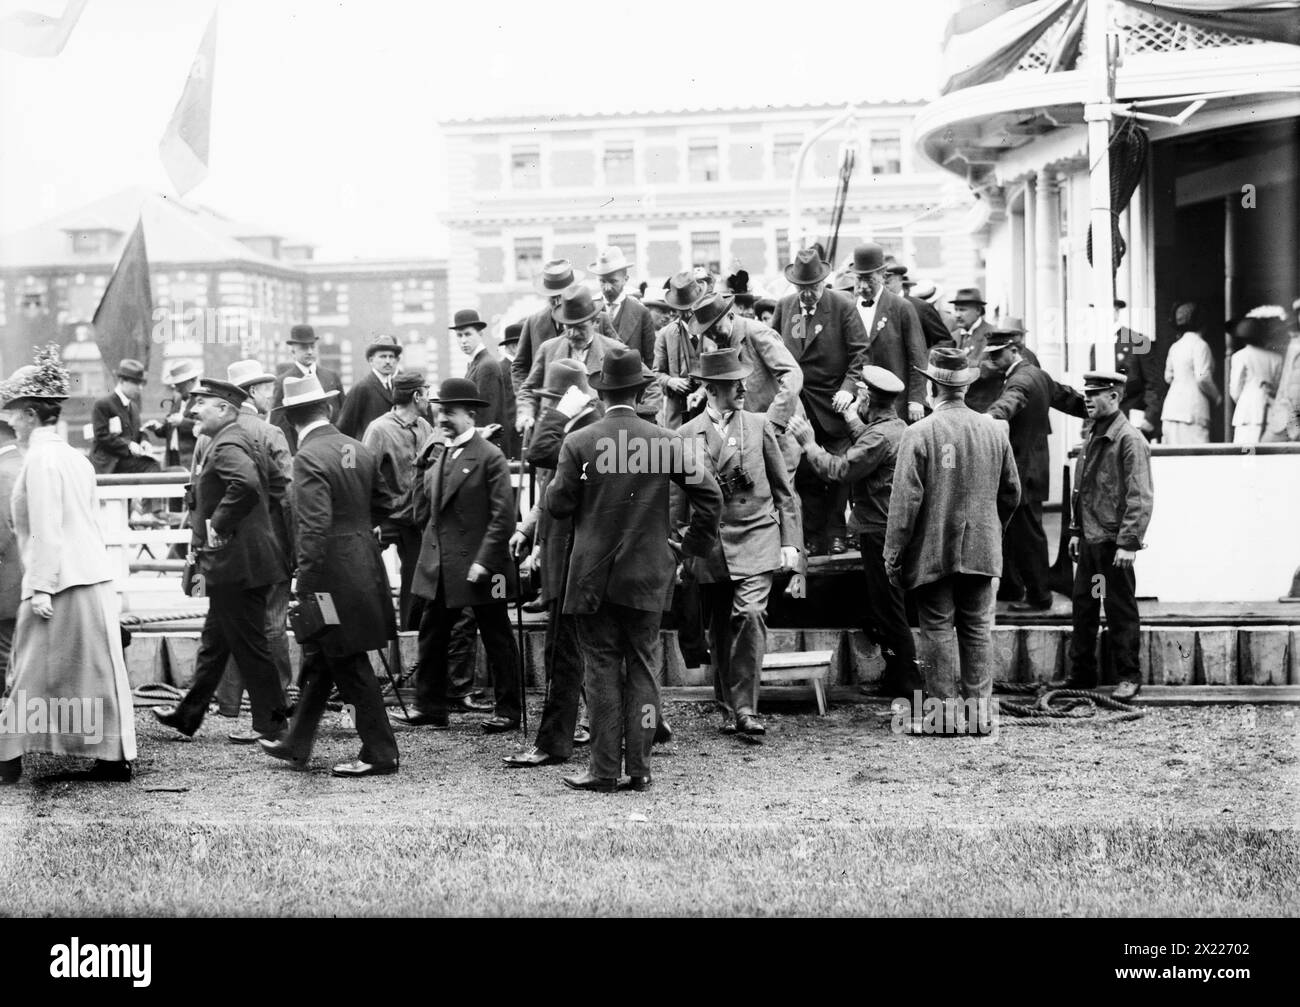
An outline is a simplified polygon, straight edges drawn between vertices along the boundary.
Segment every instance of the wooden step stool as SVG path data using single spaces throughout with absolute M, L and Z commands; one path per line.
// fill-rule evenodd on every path
M 819 714 L 823 716 L 827 713 L 825 682 L 829 675 L 833 652 L 829 650 L 802 652 L 766 653 L 759 679 L 762 685 L 807 682 L 813 687 Z

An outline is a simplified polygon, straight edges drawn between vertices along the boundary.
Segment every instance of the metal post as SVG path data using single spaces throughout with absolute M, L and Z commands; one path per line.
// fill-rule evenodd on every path
M 1033 335 L 1032 348 L 1040 350 L 1043 344 L 1044 335 L 1039 323 L 1037 293 L 1037 210 L 1035 184 L 1035 176 L 1031 173 L 1024 182 L 1022 219 L 1023 227 L 1023 264 L 1024 304 L 1025 324 Z
M 1087 52 L 1087 101 L 1084 108 L 1084 117 L 1087 124 L 1090 173 L 1089 199 L 1092 246 L 1091 294 L 1091 334 L 1097 368 L 1114 369 L 1114 342 L 1111 337 L 1114 296 L 1112 262 L 1109 144 L 1113 93 L 1113 72 L 1111 62 L 1109 27 L 1109 0 L 1088 0 L 1086 28 Z
M 1226 319 L 1235 319 L 1237 314 L 1237 266 L 1235 250 L 1236 242 L 1238 196 L 1231 194 L 1224 197 L 1224 305 L 1223 314 Z M 1224 393 L 1222 403 L 1223 425 L 1223 438 L 1225 442 L 1232 440 L 1232 426 L 1233 401 L 1229 392 L 1231 377 L 1231 357 L 1234 350 L 1233 332 L 1226 330 L 1224 339 L 1222 385 Z
M 858 111 L 856 106 L 849 105 L 840 115 L 833 118 L 811 134 L 803 141 L 794 161 L 788 209 L 788 230 L 791 258 L 798 251 L 806 247 L 806 236 L 799 225 L 800 209 L 799 195 L 803 165 L 813 144 L 832 129 L 846 122 L 852 122 Z

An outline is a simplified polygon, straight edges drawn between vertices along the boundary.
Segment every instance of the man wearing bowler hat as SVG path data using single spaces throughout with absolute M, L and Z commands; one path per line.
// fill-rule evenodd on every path
M 336 372 L 318 365 L 318 338 L 311 325 L 299 324 L 292 327 L 287 341 L 294 361 L 277 366 L 275 390 L 272 399 L 272 422 L 281 427 L 292 452 L 297 449 L 296 430 L 279 414 L 284 395 L 284 381 L 288 376 L 297 378 L 315 376 L 324 390 L 339 392 L 329 403 L 331 424 L 337 420 L 345 399 L 341 381 Z
M 753 370 L 741 361 L 737 347 L 703 353 L 693 375 L 703 384 L 708 400 L 704 413 L 683 425 L 678 432 L 719 484 L 724 502 L 718 534 L 705 557 L 690 562 L 701 586 L 708 619 L 715 697 L 727 714 L 723 730 L 752 736 L 766 733 L 758 718 L 759 678 L 766 646 L 766 610 L 775 572 L 798 570 L 802 535 L 798 505 L 773 424 L 762 414 L 743 410 L 744 382 Z M 689 528 L 689 505 L 685 493 L 674 492 L 673 526 L 684 534 Z M 729 303 L 732 295 L 715 294 Z
M 592 383 L 607 408 L 604 418 L 564 438 L 555 475 L 546 491 L 546 506 L 554 518 L 574 520 L 574 537 L 564 599 L 564 613 L 576 616 L 586 664 L 586 690 L 592 723 L 591 756 L 587 772 L 563 780 L 572 789 L 614 792 L 625 765 L 634 790 L 650 787 L 649 753 L 661 716 L 656 673 L 661 664 L 660 621 L 671 600 L 676 560 L 670 541 L 669 486 L 674 483 L 684 491 L 692 508 L 691 524 L 682 539 L 679 551 L 692 557 L 706 554 L 716 536 L 722 501 L 716 481 L 702 466 L 692 465 L 680 437 L 639 417 L 635 408 L 640 392 L 653 377 L 648 375 L 637 351 L 620 346 L 605 355 L 600 373 Z
M 554 311 L 560 306 L 562 295 L 582 278 L 567 259 L 553 259 L 546 262 L 533 284 L 537 292 L 548 299 L 545 305 L 523 321 L 517 350 L 511 366 L 511 377 L 516 396 L 520 396 L 520 390 L 532 371 L 535 357 L 544 343 L 562 333 L 562 326 L 554 319 Z M 607 316 L 596 319 L 595 329 L 602 335 L 616 339 L 615 332 Z M 516 427 L 520 434 L 524 432 L 522 412 L 516 420 Z
M 364 353 L 371 371 L 354 384 L 344 401 L 337 418 L 337 428 L 344 436 L 360 440 L 371 422 L 388 412 L 393 407 L 393 380 L 398 370 L 403 348 L 393 335 L 381 334 L 370 341 Z
M 913 423 L 924 416 L 925 383 L 921 370 L 928 357 L 920 324 L 914 309 L 901 294 L 886 287 L 886 276 L 901 277 L 897 271 L 906 267 L 886 265 L 882 246 L 874 243 L 865 243 L 855 247 L 853 268 L 858 314 L 867 333 L 869 362 L 883 367 L 904 382 L 907 394 L 898 397 L 896 405 L 900 418 Z
M 668 278 L 664 300 L 675 316 L 656 333 L 653 361 L 653 370 L 662 376 L 663 400 L 659 421 L 668 429 L 676 429 L 703 409 L 704 392 L 690 374 L 698 365 L 700 354 L 718 348 L 711 338 L 690 327 L 694 306 L 706 296 L 706 292 L 690 271 L 682 271 Z
M 804 373 L 801 398 L 819 444 L 834 453 L 843 453 L 851 443 L 845 416 L 856 400 L 856 379 L 868 361 L 869 339 L 850 297 L 825 288 L 831 270 L 815 248 L 800 250 L 785 270 L 786 279 L 797 289 L 779 300 L 771 325 L 780 335 Z M 800 496 L 809 555 L 845 553 L 847 486 L 828 484 L 802 461 L 796 473 L 796 488 Z
M 112 392 L 94 403 L 92 409 L 93 442 L 89 458 L 97 474 L 157 472 L 160 465 L 140 443 L 141 429 L 140 401 L 146 378 L 145 367 L 138 361 L 124 358 L 115 371 L 116 382 Z
M 508 545 L 516 526 L 516 505 L 507 461 L 500 450 L 482 438 L 476 430 L 477 412 L 488 405 L 473 383 L 460 377 L 444 380 L 434 401 L 439 405 L 438 425 L 445 439 L 443 449 L 420 481 L 416 517 L 425 528 L 412 590 L 426 601 L 420 623 L 416 705 L 405 723 L 443 728 L 448 725 L 449 652 L 454 626 L 464 609 L 472 608 L 495 689 L 495 715 L 481 724 L 486 733 L 515 730 L 520 722 L 518 651 L 509 621 L 508 606 L 518 593 L 517 572 Z
M 655 330 L 649 310 L 638 299 L 628 297 L 626 288 L 632 263 L 628 262 L 622 249 L 613 246 L 601 249 L 596 261 L 589 266 L 589 272 L 599 280 L 603 299 L 603 308 L 619 340 L 641 353 L 643 361 L 652 359 L 655 340 Z
M 995 605 L 994 581 L 1002 572 L 1002 532 L 1019 500 L 1020 490 L 1012 447 L 1002 427 L 964 406 L 964 395 L 978 374 L 960 349 L 932 348 L 926 373 L 935 411 L 906 429 L 900 440 L 889 505 L 883 560 L 891 580 L 914 593 L 921 631 L 921 671 L 927 693 L 944 704 L 944 734 L 983 733 L 992 730 L 992 682 L 991 637 Z M 953 665 L 954 635 L 959 669 Z
M 464 378 L 474 383 L 487 405 L 478 412 L 476 423 L 480 429 L 493 425 L 499 428 L 488 439 L 509 457 L 513 457 L 512 452 L 515 435 L 515 399 L 510 377 L 495 354 L 483 343 L 482 332 L 487 327 L 474 308 L 456 311 L 450 328 L 454 333 L 461 351 L 469 358 Z
M 1139 611 L 1137 606 L 1134 564 L 1151 518 L 1153 499 L 1149 444 L 1119 408 L 1127 378 L 1118 371 L 1094 371 L 1085 373 L 1084 395 L 1091 428 L 1076 465 L 1069 545 L 1070 558 L 1077 563 L 1073 591 L 1073 628 L 1070 644 L 1071 671 L 1066 687 L 1090 689 L 1097 683 L 1096 639 L 1103 602 L 1117 681 L 1113 696 L 1124 701 L 1135 697 L 1141 688 Z

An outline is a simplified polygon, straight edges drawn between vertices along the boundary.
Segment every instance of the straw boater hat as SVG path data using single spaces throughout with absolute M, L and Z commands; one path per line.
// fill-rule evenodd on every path
M 381 351 L 393 352 L 397 357 L 401 357 L 403 348 L 395 337 L 389 334 L 379 334 L 366 346 L 365 357 L 368 362 L 373 355 Z
M 969 385 L 979 377 L 979 367 L 968 367 L 966 354 L 961 350 L 949 347 L 935 346 L 930 351 L 927 368 L 912 367 L 936 383 L 950 387 L 961 387 Z
M 8 409 L 26 401 L 61 402 L 69 398 L 71 382 L 68 370 L 61 365 L 58 345 L 50 342 L 45 348 L 36 350 L 36 363 L 19 368 L 11 377 L 0 386 L 0 408 Z
M 443 405 L 455 405 L 481 407 L 486 407 L 489 403 L 481 398 L 479 390 L 474 382 L 465 378 L 449 378 L 442 382 L 436 396 L 431 397 L 431 401 Z
M 741 380 L 752 374 L 752 368 L 740 361 L 738 348 L 726 348 L 720 350 L 704 352 L 700 356 L 697 367 L 690 372 L 690 376 L 705 382 L 714 381 Z
M 546 296 L 558 296 L 569 287 L 576 283 L 579 278 L 575 273 L 571 263 L 566 259 L 555 259 L 547 262 L 535 280 L 535 289 L 540 293 Z
M 309 375 L 300 378 L 286 377 L 284 383 L 284 396 L 282 406 L 286 409 L 302 405 L 325 401 L 333 398 L 339 394 L 338 390 L 325 391 L 316 375 Z
M 630 270 L 633 264 L 626 260 L 623 250 L 615 245 L 600 250 L 596 262 L 589 265 L 588 269 L 594 276 L 602 277 L 621 270 Z
M 260 361 L 253 359 L 237 361 L 229 365 L 227 371 L 227 381 L 243 389 L 247 390 L 257 384 L 276 381 L 275 376 L 264 371 Z
M 212 378 L 204 378 L 192 393 L 192 398 L 215 398 L 225 402 L 238 409 L 249 396 L 246 390 L 233 383 Z
M 202 369 L 191 360 L 181 360 L 170 364 L 163 378 L 163 383 L 173 387 L 202 376 Z

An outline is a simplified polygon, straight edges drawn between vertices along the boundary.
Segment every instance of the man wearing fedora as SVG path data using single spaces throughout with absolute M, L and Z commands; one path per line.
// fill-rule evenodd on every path
M 704 393 L 690 374 L 697 367 L 701 353 L 716 349 L 716 345 L 711 338 L 691 327 L 693 309 L 706 295 L 704 288 L 694 277 L 692 271 L 681 271 L 669 278 L 664 299 L 674 317 L 656 333 L 653 361 L 653 370 L 662 376 L 663 404 L 658 421 L 668 429 L 676 429 L 703 409 Z
M 883 247 L 873 242 L 855 246 L 853 270 L 858 313 L 868 337 L 868 358 L 871 364 L 885 368 L 905 383 L 907 394 L 897 397 L 896 406 L 900 419 L 914 423 L 925 415 L 925 382 L 922 369 L 927 359 L 927 352 L 920 324 L 914 309 L 901 293 L 887 287 L 887 277 L 893 277 L 899 290 L 906 267 L 885 264 Z
M 338 391 L 338 396 L 329 403 L 331 424 L 338 418 L 342 404 L 345 400 L 341 380 L 336 372 L 318 365 L 318 339 L 312 326 L 305 324 L 293 325 L 287 341 L 294 361 L 277 366 L 276 381 L 272 402 L 272 419 L 284 432 L 291 451 L 296 452 L 297 447 L 296 432 L 291 424 L 284 420 L 279 411 L 284 399 L 284 382 L 287 377 L 297 378 L 315 376 L 325 391 Z
M 905 385 L 894 373 L 870 364 L 863 369 L 862 400 L 848 418 L 854 442 L 844 455 L 833 455 L 815 443 L 811 426 L 803 417 L 795 417 L 790 425 L 810 464 L 827 481 L 847 483 L 851 488 L 850 528 L 858 537 L 866 588 L 864 627 L 867 637 L 879 646 L 886 663 L 881 688 L 891 696 L 911 696 L 921 685 L 916 662 L 916 651 L 901 587 L 890 580 L 885 566 L 884 551 L 889 505 L 899 444 L 908 424 L 898 416 L 895 401 L 906 392 Z
M 584 287 L 574 286 L 564 292 L 557 307 L 552 312 L 553 324 L 561 330 L 561 334 L 548 340 L 539 347 L 533 359 L 531 369 L 517 393 L 518 427 L 522 432 L 532 427 L 537 417 L 536 390 L 543 385 L 546 368 L 556 359 L 573 359 L 584 367 L 589 376 L 600 373 L 603 361 L 609 352 L 624 345 L 616 337 L 599 332 L 602 321 L 607 325 L 609 320 Z M 648 370 L 641 407 L 653 410 L 659 407 L 659 389 L 655 376 Z
M 998 396 L 1001 388 L 1001 374 L 995 370 L 984 354 L 985 342 L 994 329 L 985 317 L 986 303 L 979 288 L 960 288 L 951 301 L 958 320 L 959 327 L 954 335 L 957 348 L 965 351 L 971 366 L 978 369 L 979 375 L 966 393 L 966 405 L 978 412 L 984 412 Z
M 517 573 L 508 545 L 516 526 L 516 506 L 508 464 L 500 450 L 482 438 L 476 430 L 476 413 L 488 405 L 473 383 L 460 377 L 442 381 L 436 401 L 439 406 L 438 424 L 445 439 L 444 447 L 423 478 L 417 503 L 417 520 L 425 527 L 412 590 L 426 601 L 419 626 L 419 653 L 415 708 L 405 723 L 446 727 L 448 720 L 449 651 L 456 622 L 465 608 L 471 608 L 483 643 L 495 691 L 495 714 L 481 725 L 488 734 L 514 730 L 520 722 L 518 650 L 509 623 L 508 604 L 518 594 Z
M 627 261 L 621 248 L 610 246 L 600 251 L 595 262 L 589 266 L 589 272 L 599 280 L 603 299 L 603 308 L 619 340 L 641 353 L 643 360 L 652 360 L 656 333 L 649 310 L 637 299 L 628 296 L 626 288 L 632 263 Z
M 164 420 L 152 420 L 142 424 L 142 429 L 162 440 L 165 444 L 164 463 L 166 468 L 189 468 L 192 462 L 196 439 L 194 418 L 187 414 L 188 397 L 201 377 L 201 368 L 191 360 L 179 360 L 170 365 L 164 375 L 163 381 L 172 389 L 172 411 Z
M 591 756 L 587 772 L 563 779 L 572 789 L 614 792 L 625 765 L 634 790 L 650 787 L 649 753 L 661 718 L 657 676 L 662 660 L 660 621 L 671 600 L 677 561 L 670 543 L 669 486 L 674 483 L 684 491 L 691 509 L 691 523 L 681 541 L 681 552 L 692 557 L 707 554 L 717 533 L 722 501 L 717 482 L 702 466 L 692 465 L 679 436 L 636 415 L 636 403 L 644 387 L 653 380 L 637 351 L 619 345 L 604 356 L 600 373 L 591 383 L 607 409 L 602 419 L 564 438 L 555 475 L 546 491 L 546 506 L 555 519 L 573 518 L 574 536 L 563 605 L 565 614 L 576 615 L 586 666 L 586 691 L 592 723 Z
M 192 394 L 190 410 L 196 415 L 200 432 L 210 438 L 194 481 L 195 502 L 191 512 L 192 545 L 205 593 L 209 601 L 190 689 L 176 708 L 154 709 L 158 721 L 188 736 L 196 733 L 232 655 L 249 692 L 253 720 L 252 733 L 230 733 L 231 742 L 249 744 L 261 737 L 278 738 L 285 726 L 287 712 L 284 691 L 271 656 L 266 631 L 268 601 L 272 586 L 289 579 L 289 561 L 272 522 L 270 494 L 284 492 L 283 477 L 260 452 L 238 416 L 248 393 L 233 383 L 205 378 Z
M 1019 501 L 1020 487 L 1010 443 L 1002 427 L 965 407 L 964 396 L 978 373 L 960 349 L 932 348 L 927 371 L 934 412 L 906 429 L 901 438 L 891 492 L 883 558 L 891 580 L 914 592 L 921 632 L 920 663 L 926 692 L 944 704 L 944 733 L 983 733 L 991 730 L 991 636 L 995 603 L 994 581 L 1002 572 L 1002 531 Z M 953 666 L 954 634 L 959 668 Z
M 381 334 L 370 341 L 364 353 L 371 371 L 354 384 L 342 405 L 337 417 L 337 428 L 344 436 L 360 441 L 369 424 L 389 411 L 393 404 L 393 379 L 398 370 L 403 347 L 393 335 Z
M 133 359 L 123 359 L 115 371 L 116 381 L 113 391 L 93 404 L 92 413 L 93 442 L 89 458 L 97 474 L 159 472 L 159 464 L 140 443 L 141 429 L 140 401 L 146 378 L 144 365 Z
M 1085 374 L 1084 394 L 1091 427 L 1076 465 L 1068 551 L 1077 564 L 1073 590 L 1073 628 L 1069 650 L 1071 670 L 1066 687 L 1091 689 L 1097 681 L 1096 639 L 1103 602 L 1112 658 L 1118 683 L 1112 696 L 1119 700 L 1133 699 L 1141 688 L 1139 612 L 1136 599 L 1135 558 L 1143 543 L 1154 505 L 1149 445 L 1119 408 L 1127 378 L 1118 371 L 1093 371 Z M 1104 582 L 1104 591 L 1097 591 L 1098 581 Z
M 354 778 L 395 773 L 399 767 L 398 749 L 367 652 L 385 649 L 397 633 L 387 574 L 372 529 L 388 515 L 393 498 L 379 473 L 377 459 L 365 446 L 328 423 L 331 402 L 338 392 L 324 390 L 315 377 L 287 378 L 284 384 L 284 415 L 297 431 L 299 448 L 293 460 L 297 582 L 300 604 L 319 603 L 327 625 L 303 644 L 301 697 L 283 738 L 264 738 L 260 744 L 265 753 L 305 769 L 332 687 L 353 710 L 352 717 L 362 744 L 357 759 L 333 765 L 333 776 Z M 326 615 L 327 602 L 334 621 Z
M 488 405 L 478 412 L 476 423 L 480 429 L 495 425 L 498 429 L 489 436 L 489 441 L 499 447 L 508 458 L 512 457 L 515 436 L 514 425 L 517 418 L 514 393 L 510 377 L 499 360 L 483 341 L 482 332 L 487 327 L 474 308 L 456 311 L 451 327 L 461 350 L 469 359 L 464 377 L 473 383 Z
M 709 625 L 715 696 L 727 715 L 723 730 L 753 736 L 766 733 L 757 717 L 760 674 L 766 647 L 766 610 L 775 572 L 798 570 L 802 533 L 798 504 L 773 425 L 763 414 L 742 409 L 745 382 L 753 369 L 741 361 L 737 347 L 703 353 L 694 376 L 703 384 L 708 400 L 705 411 L 678 430 L 717 481 L 724 501 L 719 530 L 707 555 L 690 563 L 701 586 Z M 675 492 L 673 526 L 684 534 L 689 528 L 689 507 L 685 493 Z M 730 304 L 732 295 L 712 295 Z
M 843 453 L 851 443 L 845 415 L 856 400 L 856 378 L 868 361 L 869 339 L 850 297 L 825 288 L 831 269 L 815 248 L 800 250 L 785 270 L 785 278 L 797 288 L 779 300 L 772 324 L 803 371 L 801 399 L 819 444 L 833 453 Z M 801 462 L 796 473 L 796 488 L 801 499 L 804 530 L 810 555 L 845 552 L 847 487 L 824 482 L 807 463 Z
M 520 397 L 520 390 L 532 371 L 536 355 L 545 342 L 562 334 L 562 325 L 554 319 L 554 311 L 561 306 L 562 295 L 582 278 L 567 259 L 554 259 L 547 262 L 533 284 L 537 292 L 548 299 L 545 305 L 523 321 L 517 350 L 511 365 L 511 377 L 516 396 Z M 604 314 L 596 322 L 596 329 L 603 336 L 616 339 L 616 333 Z M 524 431 L 524 416 L 521 411 L 516 421 L 516 428 L 521 435 Z M 529 422 L 536 418 L 529 415 Z

